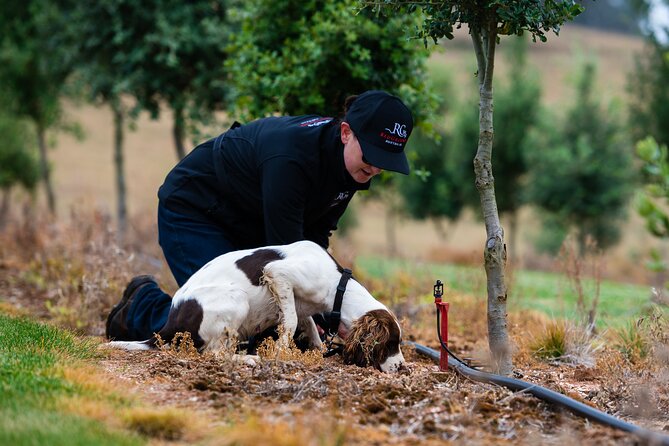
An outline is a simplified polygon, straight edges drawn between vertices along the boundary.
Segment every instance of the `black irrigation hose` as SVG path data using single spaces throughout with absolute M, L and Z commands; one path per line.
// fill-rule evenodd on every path
M 669 436 L 654 432 L 644 428 L 631 424 L 565 396 L 559 393 L 543 387 L 516 379 L 484 372 L 473 369 L 461 362 L 449 356 L 448 364 L 461 374 L 477 382 L 491 383 L 506 387 L 514 391 L 524 391 L 542 400 L 568 409 L 575 414 L 610 427 L 634 434 L 653 445 L 669 446 Z M 440 352 L 417 343 L 405 340 L 404 344 L 412 345 L 418 353 L 429 357 L 439 363 L 440 357 Z

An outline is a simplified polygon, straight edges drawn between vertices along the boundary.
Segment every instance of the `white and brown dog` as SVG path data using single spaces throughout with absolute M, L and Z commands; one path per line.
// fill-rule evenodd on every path
M 275 325 L 283 324 L 285 329 L 278 343 L 286 347 L 298 328 L 308 337 L 310 348 L 321 348 L 321 341 L 317 327 L 311 315 L 332 310 L 337 289 L 343 270 L 324 248 L 310 241 L 301 241 L 292 244 L 231 252 L 220 256 L 208 263 L 192 276 L 175 294 L 166 324 L 158 334 L 163 341 L 170 342 L 177 332 L 190 332 L 197 349 L 216 352 L 222 349 L 230 334 L 236 335 L 239 340 L 245 340 Z M 338 334 L 345 342 L 342 354 L 345 363 L 363 367 L 371 365 L 384 372 L 398 371 L 405 362 L 400 348 L 401 329 L 394 315 L 359 283 L 351 278 L 343 296 Z M 145 341 L 131 342 L 114 341 L 108 344 L 113 347 L 136 350 L 155 349 L 157 337 Z

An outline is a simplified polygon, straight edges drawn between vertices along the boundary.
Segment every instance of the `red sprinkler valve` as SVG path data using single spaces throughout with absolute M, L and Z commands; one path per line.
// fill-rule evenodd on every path
M 440 341 L 440 354 L 439 371 L 448 371 L 448 352 L 447 348 L 448 338 L 448 319 L 449 303 L 445 302 L 442 302 L 443 290 L 443 284 L 439 279 L 434 286 L 434 295 L 437 312 L 438 329 L 438 333 Z

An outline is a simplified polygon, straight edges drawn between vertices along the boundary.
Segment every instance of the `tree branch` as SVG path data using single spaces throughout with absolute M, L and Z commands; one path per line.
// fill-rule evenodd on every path
M 485 54 L 483 49 L 482 38 L 480 33 L 478 29 L 474 28 L 475 29 L 470 28 L 470 36 L 471 36 L 477 61 L 478 71 L 479 86 L 483 85 L 484 77 L 486 70 L 486 61 Z
M 488 24 L 486 48 L 486 59 L 487 61 L 484 79 L 485 89 L 492 91 L 492 87 L 494 68 L 495 53 L 497 41 L 497 24 L 491 20 Z

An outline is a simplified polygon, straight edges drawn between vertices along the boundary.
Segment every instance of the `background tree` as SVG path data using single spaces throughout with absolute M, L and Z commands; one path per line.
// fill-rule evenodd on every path
M 493 114 L 493 78 L 496 46 L 501 35 L 522 35 L 525 31 L 545 42 L 547 30 L 558 33 L 561 25 L 581 12 L 583 8 L 572 0 L 562 0 L 547 2 L 537 2 L 533 0 L 522 0 L 514 2 L 503 2 L 496 0 L 475 2 L 460 0 L 452 0 L 435 3 L 418 3 L 395 0 L 383 2 L 384 5 L 392 5 L 410 13 L 422 10 L 425 18 L 420 34 L 426 44 L 429 37 L 436 43 L 443 38 L 453 39 L 453 28 L 466 24 L 472 39 L 478 67 L 479 93 L 479 142 L 474 162 L 477 188 L 479 192 L 487 236 L 484 253 L 488 290 L 488 335 L 494 368 L 505 374 L 511 373 L 512 367 L 506 318 L 506 306 L 507 294 L 505 280 L 506 248 L 503 230 L 499 221 L 492 171 Z
M 234 115 L 244 120 L 253 119 L 275 113 L 293 115 L 312 113 L 330 116 L 341 116 L 345 97 L 371 89 L 382 89 L 398 95 L 405 101 L 413 113 L 415 123 L 429 131 L 429 122 L 435 105 L 434 98 L 427 87 L 425 65 L 429 52 L 417 42 L 407 39 L 405 30 L 417 26 L 416 19 L 408 16 L 386 17 L 367 10 L 356 13 L 357 2 L 353 0 L 300 1 L 294 0 L 253 0 L 245 3 L 240 32 L 233 37 L 230 52 L 235 55 L 225 63 L 231 75 Z M 395 184 L 396 174 L 373 180 L 386 183 L 366 196 L 384 201 L 387 211 L 386 225 L 387 245 L 391 253 L 396 250 L 394 242 L 394 222 L 401 202 Z
M 460 185 L 461 174 L 450 160 L 453 150 L 452 140 L 446 132 L 439 131 L 436 139 L 427 135 L 422 131 L 418 130 L 412 136 L 408 146 L 415 154 L 412 161 L 413 169 L 409 177 L 399 178 L 399 190 L 403 198 L 403 206 L 410 217 L 420 220 L 432 219 L 440 235 L 444 237 L 446 233 L 440 223 L 445 219 L 453 221 L 459 217 L 464 205 Z
M 653 137 L 648 137 L 636 144 L 636 153 L 643 163 L 642 167 L 643 177 L 645 182 L 643 192 L 638 196 L 637 209 L 645 221 L 647 229 L 651 234 L 661 239 L 669 239 L 669 216 L 667 212 L 667 205 L 669 201 L 669 165 L 667 145 L 658 143 Z M 667 295 L 667 285 L 666 280 L 667 264 L 661 251 L 657 249 L 652 249 L 650 254 L 651 260 L 647 265 L 649 269 L 655 273 L 653 295 L 655 300 L 661 303 L 669 302 Z
M 237 113 L 246 120 L 276 113 L 293 115 L 311 113 L 333 116 L 340 116 L 345 97 L 371 89 L 382 89 L 401 96 L 413 112 L 415 121 L 423 122 L 430 111 L 430 97 L 426 88 L 424 63 L 430 53 L 406 37 L 405 29 L 417 25 L 416 19 L 407 16 L 385 17 L 366 10 L 356 14 L 354 0 L 301 1 L 293 0 L 253 0 L 246 3 L 244 19 L 239 33 L 234 36 L 230 51 L 236 55 L 227 62 L 234 87 L 233 96 Z
M 61 101 L 66 91 L 66 82 L 73 69 L 73 54 L 61 38 L 60 30 L 68 23 L 69 17 L 61 11 L 64 1 L 31 0 L 8 0 L 3 2 L 3 11 L 0 15 L 0 84 L 6 90 L 11 92 L 12 101 L 8 105 L 7 111 L 19 117 L 24 117 L 31 121 L 35 128 L 36 142 L 39 149 L 40 171 L 49 210 L 53 215 L 56 211 L 56 197 L 52 181 L 48 155 L 48 133 L 64 130 L 74 130 L 65 123 Z
M 660 144 L 669 144 L 669 56 L 669 40 L 659 37 L 652 29 L 647 29 L 645 50 L 637 56 L 635 70 L 629 75 L 628 89 L 630 93 L 629 110 L 629 117 L 634 140 L 640 140 L 649 135 L 653 136 Z M 650 12 L 648 2 L 641 2 L 642 8 L 646 15 Z
M 528 42 L 524 35 L 510 39 L 506 54 L 510 68 L 507 80 L 496 88 L 495 105 L 496 128 L 494 141 L 495 149 L 492 155 L 492 163 L 495 173 L 500 173 L 495 180 L 495 193 L 499 213 L 506 217 L 509 225 L 509 244 L 511 255 L 516 251 L 518 213 L 525 200 L 525 190 L 528 170 L 527 151 L 536 150 L 529 137 L 533 129 L 539 125 L 541 109 L 541 89 L 536 73 L 532 72 L 527 63 Z M 476 142 L 479 131 L 478 108 L 473 106 L 459 107 L 460 112 L 456 118 L 455 136 L 458 156 L 456 162 L 463 178 L 461 188 L 467 204 L 473 208 L 480 207 L 480 198 L 475 187 L 475 172 L 470 168 L 472 155 L 476 150 Z
M 453 91 L 452 80 L 449 73 L 435 70 L 430 75 L 430 90 L 442 92 L 435 114 L 439 119 L 435 120 L 433 132 L 429 133 L 419 128 L 414 131 L 407 145 L 412 169 L 410 175 L 397 178 L 398 189 L 403 198 L 402 206 L 410 217 L 420 220 L 431 219 L 440 235 L 445 238 L 446 232 L 442 224 L 444 220 L 457 220 L 463 207 L 461 171 L 454 161 L 455 147 L 447 123 L 455 107 L 455 95 Z
M 172 0 L 156 0 L 145 2 L 136 2 L 128 0 L 103 0 L 94 3 L 84 2 L 76 5 L 68 32 L 71 40 L 77 47 L 79 73 L 93 100 L 108 104 L 112 110 L 114 123 L 114 156 L 119 240 L 123 240 L 127 224 L 127 186 L 125 176 L 124 134 L 127 120 L 133 121 L 142 108 L 148 110 L 155 118 L 159 114 L 161 105 L 165 104 L 172 109 L 174 118 L 173 133 L 177 156 L 180 160 L 185 155 L 184 140 L 189 122 L 195 124 L 208 118 L 223 100 L 225 46 L 227 42 L 226 10 L 224 1 L 213 1 L 180 2 Z
M 532 202 L 549 214 L 551 231 L 562 235 L 574 230 L 582 253 L 585 249 L 587 238 L 592 237 L 600 248 L 604 249 L 616 243 L 620 236 L 620 225 L 624 220 L 626 208 L 634 187 L 634 173 L 629 142 L 625 139 L 619 111 L 613 103 L 606 109 L 601 106 L 594 88 L 595 69 L 593 63 L 586 63 L 578 80 L 574 105 L 568 112 L 560 133 L 553 136 L 549 141 L 537 144 L 550 149 L 532 151 L 532 178 L 529 191 Z M 555 240 L 554 247 L 558 247 L 563 240 Z M 562 229 L 555 232 L 555 226 Z
M 666 203 L 669 203 L 669 162 L 667 154 L 667 148 L 666 144 L 660 144 L 652 137 L 648 137 L 637 143 L 636 153 L 643 162 L 643 170 L 646 181 L 645 189 L 639 204 L 640 213 L 645 218 L 649 232 L 658 237 L 665 238 L 669 237 L 669 217 L 665 209 Z
M 178 161 L 186 155 L 184 141 L 189 133 L 199 135 L 198 126 L 211 121 L 214 111 L 223 109 L 225 104 L 227 75 L 224 66 L 227 56 L 226 47 L 229 43 L 230 25 L 227 18 L 227 10 L 230 0 L 201 1 L 154 0 L 137 3 L 135 7 L 143 9 L 147 22 L 132 22 L 128 24 L 137 29 L 136 34 L 141 37 L 144 55 L 137 80 L 136 93 L 140 106 L 150 112 L 155 119 L 159 116 L 161 105 L 169 107 L 173 114 L 173 137 Z M 254 69 L 249 65 L 248 70 Z
M 65 31 L 72 45 L 76 48 L 78 80 L 83 84 L 92 102 L 108 105 L 112 111 L 114 132 L 113 151 L 117 208 L 118 241 L 122 244 L 127 228 L 127 188 L 125 176 L 125 167 L 124 140 L 126 123 L 132 106 L 124 102 L 124 96 L 132 97 L 139 82 L 141 66 L 145 59 L 145 48 L 141 43 L 143 35 L 132 24 L 145 24 L 151 20 L 151 15 L 145 10 L 138 7 L 138 3 L 127 0 L 102 0 L 98 2 L 79 2 L 73 8 L 71 21 Z
M 30 150 L 32 137 L 26 123 L 7 113 L 4 109 L 0 109 L 0 135 L 2 135 L 2 142 L 0 146 L 0 190 L 3 194 L 0 198 L 0 229 L 6 223 L 10 207 L 10 194 L 13 187 L 20 186 L 32 192 L 35 188 L 39 180 L 39 164 L 34 152 Z

